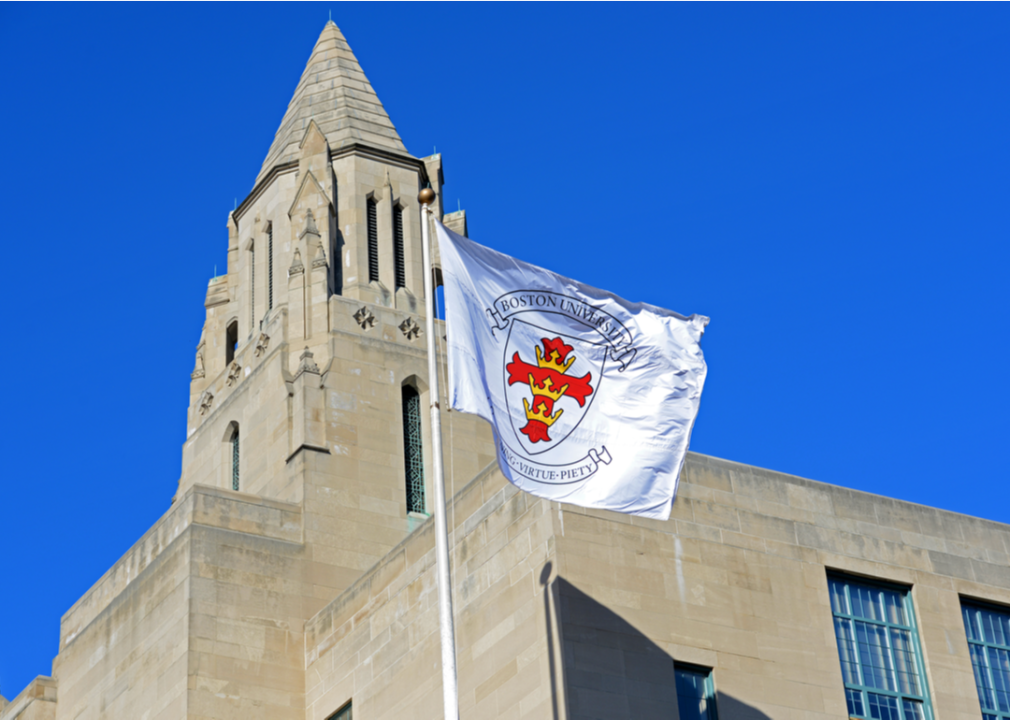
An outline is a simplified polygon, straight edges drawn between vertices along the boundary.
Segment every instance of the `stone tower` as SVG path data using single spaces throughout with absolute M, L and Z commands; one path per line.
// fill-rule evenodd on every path
M 322 462 L 327 472 L 363 484 L 365 496 L 390 505 L 380 514 L 396 516 L 407 526 L 401 422 L 402 385 L 410 385 L 423 399 L 426 391 L 423 278 L 418 190 L 429 185 L 437 192 L 436 210 L 441 218 L 441 155 L 419 159 L 409 154 L 341 32 L 331 20 L 318 39 L 250 194 L 228 218 L 228 274 L 210 279 L 205 303 L 207 312 L 192 376 L 187 433 L 177 499 L 195 484 L 225 487 L 287 502 L 303 502 L 306 490 L 306 468 Z M 458 458 L 471 475 L 494 457 L 489 447 L 481 454 Z M 455 229 L 465 230 L 465 213 L 456 212 L 443 219 Z
M 304 718 L 303 630 L 304 623 L 427 520 L 431 461 L 428 398 L 419 190 L 430 185 L 440 197 L 443 175 L 440 155 L 418 159 L 409 153 L 337 25 L 329 21 L 317 41 L 253 187 L 227 220 L 227 273 L 209 280 L 205 321 L 196 351 L 180 481 L 169 512 L 64 616 L 53 676 L 60 681 L 57 718 Z M 481 420 L 454 414 L 444 461 L 462 481 L 494 461 L 491 431 Z M 464 212 L 442 218 L 458 232 L 465 232 Z

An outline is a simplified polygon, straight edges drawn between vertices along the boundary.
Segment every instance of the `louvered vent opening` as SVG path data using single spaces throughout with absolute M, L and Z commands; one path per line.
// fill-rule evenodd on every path
M 253 246 L 249 251 L 250 273 L 250 333 L 254 332 L 256 325 L 255 314 L 255 289 L 256 285 L 255 276 L 255 250 Z
M 273 255 L 273 231 L 271 226 L 268 230 L 268 311 L 273 309 Z
M 367 205 L 368 258 L 369 268 L 369 281 L 379 281 L 379 274 L 378 240 L 377 219 L 376 204 L 374 200 L 368 199 Z
M 403 209 L 400 207 L 395 207 L 393 214 L 393 224 L 395 267 L 395 276 L 396 288 L 406 287 L 405 274 L 404 244 L 403 233 Z

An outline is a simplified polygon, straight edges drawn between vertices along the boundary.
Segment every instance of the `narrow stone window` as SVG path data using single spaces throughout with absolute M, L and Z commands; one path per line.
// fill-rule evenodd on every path
M 976 686 L 984 720 L 1003 720 L 1010 717 L 1010 608 L 971 603 L 963 600 L 962 609 L 969 650 L 975 677 Z
M 256 327 L 255 312 L 255 247 L 251 245 L 249 252 L 250 274 L 250 335 L 254 332 Z
M 839 575 L 828 575 L 829 594 L 849 716 L 853 718 L 900 718 L 904 720 L 929 720 L 932 716 L 920 645 L 911 601 L 907 588 Z
M 424 480 L 420 397 L 417 390 L 410 385 L 405 384 L 402 388 L 402 401 L 406 495 L 408 512 L 426 513 Z
M 267 231 L 268 237 L 268 246 L 267 250 L 268 254 L 268 311 L 273 309 L 273 266 L 274 262 L 273 241 L 273 228 L 270 224 Z
M 717 720 L 715 691 L 710 669 L 675 663 L 674 670 L 678 709 L 681 720 Z
M 232 469 L 232 489 L 238 492 L 240 485 L 240 470 L 239 459 L 240 455 L 239 444 L 239 431 L 236 426 L 231 439 L 232 457 L 231 456 Z
M 345 706 L 329 717 L 327 720 L 352 720 L 352 703 L 348 702 Z
M 379 280 L 379 262 L 378 245 L 377 212 L 376 203 L 373 199 L 369 198 L 367 202 L 367 223 L 368 245 L 368 270 L 370 282 Z
M 434 268 L 432 271 L 433 286 L 435 290 L 435 296 L 434 300 L 435 306 L 435 318 L 441 320 L 446 320 L 445 310 L 443 276 L 440 268 Z
M 403 222 L 403 208 L 398 205 L 393 209 L 393 233 L 395 268 L 395 277 L 396 289 L 406 286 L 405 260 L 404 249 Z
M 234 360 L 238 339 L 238 320 L 233 320 L 228 326 L 226 332 L 226 339 L 225 343 L 226 349 L 226 365 L 229 365 Z

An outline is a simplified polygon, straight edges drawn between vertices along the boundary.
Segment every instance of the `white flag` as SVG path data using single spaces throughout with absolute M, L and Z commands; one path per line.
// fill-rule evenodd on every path
M 480 416 L 493 425 L 499 465 L 504 475 L 518 487 L 540 498 L 668 520 L 707 372 L 699 342 L 709 318 L 696 315 L 687 318 L 654 306 L 633 303 L 476 244 L 436 223 L 442 266 L 446 309 L 450 407 Z

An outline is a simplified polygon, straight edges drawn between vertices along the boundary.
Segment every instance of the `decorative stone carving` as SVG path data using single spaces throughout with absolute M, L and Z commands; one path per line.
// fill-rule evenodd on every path
M 306 209 L 306 225 L 305 232 L 312 233 L 318 235 L 319 233 L 315 221 L 314 216 L 311 209 Z
M 204 361 L 202 352 L 197 351 L 196 362 L 194 371 L 191 374 L 191 379 L 195 380 L 196 379 L 205 377 Z
M 300 364 L 298 370 L 298 374 L 305 372 L 319 374 L 320 372 L 319 368 L 313 359 L 313 352 L 312 354 L 307 346 L 300 357 Z
M 288 270 L 288 276 L 290 277 L 304 272 L 304 267 L 301 260 L 300 251 L 296 248 L 294 252 L 294 256 L 293 261 Z
M 237 362 L 233 361 L 230 366 L 226 380 L 226 384 L 230 387 L 234 385 L 238 382 L 241 376 L 241 367 Z
M 203 415 L 207 414 L 210 410 L 213 404 L 214 398 L 213 394 L 208 391 L 205 391 L 202 396 L 200 401 L 199 410 L 200 414 Z
M 270 339 L 268 335 L 264 333 L 261 333 L 258 339 L 254 352 L 255 356 L 258 357 L 262 356 L 266 351 L 268 347 Z
M 325 256 L 322 245 L 318 245 L 316 256 L 311 264 L 313 268 L 323 267 L 327 267 L 327 262 Z
M 411 318 L 409 317 L 399 325 L 399 328 L 407 340 L 411 341 L 419 337 L 422 328 Z
M 365 330 L 374 327 L 376 318 L 372 312 L 367 307 L 363 306 L 353 315 L 354 320 Z

